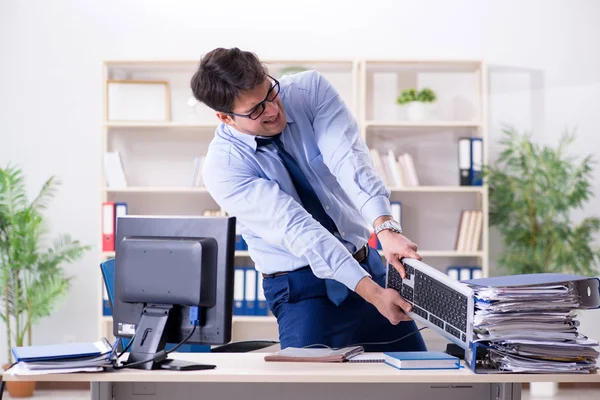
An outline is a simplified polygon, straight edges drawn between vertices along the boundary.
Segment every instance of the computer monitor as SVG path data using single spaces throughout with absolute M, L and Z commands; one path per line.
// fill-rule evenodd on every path
M 203 369 L 216 367 L 209 364 L 197 364 L 166 358 L 165 343 L 183 343 L 210 345 L 228 343 L 231 339 L 234 275 L 235 231 L 235 217 L 145 216 L 127 215 L 117 219 L 116 240 L 113 325 L 114 336 L 121 338 L 133 338 L 126 366 L 143 369 Z

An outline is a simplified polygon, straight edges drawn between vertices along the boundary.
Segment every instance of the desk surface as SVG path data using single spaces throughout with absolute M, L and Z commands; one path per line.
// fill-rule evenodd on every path
M 183 372 L 160 370 L 149 371 L 134 369 L 126 369 L 112 372 L 16 376 L 8 374 L 3 375 L 4 380 L 9 381 L 13 380 L 103 382 L 214 382 L 309 383 L 483 383 L 506 382 L 600 382 L 599 373 L 589 374 L 475 374 L 467 367 L 457 370 L 401 371 L 383 363 L 316 363 L 264 362 L 265 353 L 181 353 L 168 355 L 169 357 L 203 363 L 213 364 L 218 366 L 213 370 L 190 371 Z

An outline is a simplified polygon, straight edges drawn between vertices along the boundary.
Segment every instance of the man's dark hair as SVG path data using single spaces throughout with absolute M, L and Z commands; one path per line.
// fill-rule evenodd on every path
M 216 48 L 206 54 L 200 61 L 199 67 L 191 79 L 191 88 L 195 98 L 215 111 L 232 112 L 234 100 L 242 91 L 254 88 L 265 80 L 267 76 L 267 70 L 255 54 L 235 48 Z

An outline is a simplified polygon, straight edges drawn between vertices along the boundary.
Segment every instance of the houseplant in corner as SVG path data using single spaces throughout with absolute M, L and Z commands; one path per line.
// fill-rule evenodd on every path
M 596 276 L 600 273 L 597 268 L 600 263 L 600 249 L 592 246 L 594 234 L 600 230 L 600 217 L 589 216 L 576 223 L 571 218 L 571 212 L 583 206 L 593 196 L 591 189 L 593 156 L 573 157 L 568 155 L 567 148 L 574 138 L 572 134 L 564 133 L 556 147 L 541 146 L 532 142 L 529 134 L 519 132 L 508 126 L 500 143 L 504 147 L 496 163 L 483 168 L 483 175 L 489 186 L 489 216 L 490 226 L 496 226 L 503 238 L 504 250 L 498 260 L 499 267 L 509 274 L 521 274 L 551 272 L 558 272 L 589 276 Z
M 6 327 L 7 349 L 7 365 L 13 364 L 12 347 L 32 344 L 32 328 L 40 319 L 48 316 L 68 291 L 71 278 L 64 273 L 63 266 L 80 258 L 90 247 L 82 245 L 68 235 L 57 235 L 52 243 L 48 242 L 49 229 L 43 213 L 54 196 L 59 184 L 55 177 L 49 178 L 32 201 L 28 200 L 23 170 L 10 164 L 5 168 L 0 167 L 0 272 L 1 292 L 0 315 Z M 7 389 L 12 397 L 27 397 L 33 395 L 36 382 L 7 382 Z
M 414 121 L 424 120 L 425 116 L 424 103 L 432 103 L 436 101 L 436 94 L 429 88 L 424 88 L 419 91 L 416 89 L 412 88 L 402 91 L 396 100 L 396 104 L 407 107 L 407 115 L 409 120 Z

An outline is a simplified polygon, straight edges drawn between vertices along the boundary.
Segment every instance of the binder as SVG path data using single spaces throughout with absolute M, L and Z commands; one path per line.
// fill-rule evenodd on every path
M 263 279 L 262 274 L 255 270 L 257 278 L 257 289 L 256 310 L 255 315 L 264 316 L 268 315 L 268 310 L 266 298 L 264 293 L 263 284 Z
M 243 267 L 235 267 L 234 274 L 234 309 L 233 311 L 234 315 L 245 315 L 244 293 L 245 291 L 245 273 Z
M 472 186 L 482 186 L 482 176 L 483 154 L 483 149 L 482 138 L 471 138 L 471 173 L 470 177 Z
M 472 279 L 463 283 L 476 287 L 484 288 L 505 287 L 512 288 L 542 285 L 563 284 L 572 283 L 578 292 L 581 302 L 578 309 L 596 309 L 600 308 L 600 278 L 558 273 L 540 273 L 536 274 L 529 274 L 501 276 L 477 279 Z M 465 360 L 467 365 L 473 372 L 478 374 L 501 373 L 507 373 L 490 367 L 490 366 L 483 361 L 491 348 L 486 342 L 473 342 L 465 353 Z
M 114 202 L 103 202 L 102 207 L 102 251 L 106 252 L 110 252 L 115 251 L 115 204 Z
M 114 298 L 113 287 L 108 283 L 114 282 L 115 276 L 115 257 L 100 263 L 100 266 L 103 279 L 103 315 L 108 316 L 112 316 L 113 313 L 112 300 Z
M 112 352 L 112 345 L 105 339 L 101 341 L 95 342 L 84 342 L 46 345 L 13 347 L 11 351 L 14 357 L 17 362 L 33 362 L 42 361 L 63 360 L 77 358 L 98 356 Z
M 400 223 L 401 227 L 402 225 L 402 203 L 399 201 L 394 201 L 390 203 L 392 215 L 393 219 Z
M 252 267 L 245 267 L 245 303 L 245 315 L 255 315 L 256 311 L 257 280 L 257 275 L 256 270 Z
M 458 139 L 458 157 L 459 179 L 459 186 L 471 186 L 471 139 L 467 137 L 463 137 Z
M 114 210 L 115 217 L 114 228 L 116 234 L 117 226 L 118 228 L 117 222 L 119 217 L 128 215 L 128 207 L 127 203 L 123 202 L 115 202 L 115 212 Z

